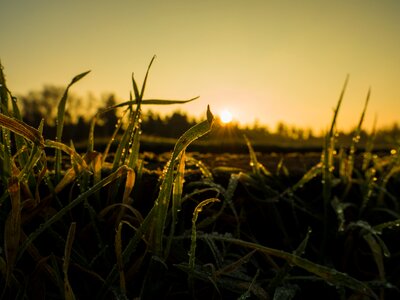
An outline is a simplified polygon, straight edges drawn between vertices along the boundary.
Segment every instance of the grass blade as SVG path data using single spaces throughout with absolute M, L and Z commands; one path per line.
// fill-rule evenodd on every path
M 323 162 L 322 173 L 323 192 L 322 196 L 323 200 L 324 230 L 324 235 L 321 246 L 321 257 L 324 258 L 325 257 L 326 239 L 328 236 L 328 211 L 330 206 L 332 190 L 332 174 L 334 166 L 333 165 L 333 158 L 336 136 L 335 131 L 337 118 L 346 89 L 348 84 L 349 76 L 347 75 L 335 110 L 330 129 L 328 133 L 325 138 L 325 143 L 323 151 L 322 164 Z
M 9 117 L 1 113 L 0 114 L 0 126 L 9 130 L 23 137 L 32 142 L 36 145 L 43 147 L 44 145 L 44 141 L 43 137 L 40 132 L 36 129 L 19 120 Z
M 183 134 L 178 140 L 175 146 L 165 173 L 165 176 L 161 185 L 160 192 L 155 204 L 156 209 L 155 214 L 156 221 L 154 234 L 152 240 L 154 244 L 156 253 L 160 256 L 162 252 L 162 240 L 170 197 L 171 195 L 173 179 L 173 174 L 177 159 L 181 152 L 185 150 L 189 144 L 210 131 L 213 121 L 213 116 L 208 106 L 207 111 L 207 120 L 195 125 Z
M 175 232 L 175 228 L 178 218 L 178 212 L 180 211 L 181 207 L 183 187 L 185 167 L 185 151 L 183 151 L 179 159 L 178 168 L 177 173 L 174 180 L 172 194 L 172 208 L 171 213 L 172 217 L 170 231 L 168 240 L 164 257 L 168 257 L 170 250 L 172 242 L 172 238 Z
M 189 279 L 188 277 L 189 283 L 189 287 L 192 287 L 192 292 L 193 290 L 193 276 L 195 265 L 195 255 L 196 249 L 197 235 L 196 224 L 198 217 L 199 213 L 203 210 L 204 206 L 208 205 L 208 204 L 221 201 L 217 198 L 209 198 L 199 203 L 194 210 L 192 220 L 191 240 L 191 244 L 189 254 Z
M 72 222 L 70 226 L 67 237 L 64 254 L 63 268 L 64 280 L 64 287 L 65 299 L 68 300 L 75 300 L 75 296 L 74 294 L 68 278 L 68 270 L 70 261 L 70 257 L 72 249 L 72 244 L 75 236 L 76 228 L 76 222 Z
M 4 244 L 5 254 L 7 265 L 7 281 L 10 279 L 12 274 L 17 255 L 18 249 L 21 233 L 21 208 L 20 187 L 19 180 L 15 177 L 11 177 L 8 184 L 8 191 L 10 196 L 11 202 L 11 210 L 6 221 L 4 231 Z
M 70 87 L 81 79 L 89 73 L 91 71 L 87 71 L 85 72 L 80 74 L 76 76 L 72 79 L 70 83 L 67 87 L 58 105 L 56 125 L 56 140 L 57 142 L 61 142 L 64 122 L 64 118 L 67 98 L 68 98 L 68 94 Z M 56 152 L 56 156 L 55 169 L 57 180 L 61 179 L 60 178 L 62 158 L 61 157 L 61 150 L 57 149 Z

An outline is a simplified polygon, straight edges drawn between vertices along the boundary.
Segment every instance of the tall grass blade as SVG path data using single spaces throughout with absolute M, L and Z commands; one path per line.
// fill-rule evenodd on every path
M 365 116 L 370 97 L 371 91 L 369 88 L 366 98 L 365 104 L 357 127 L 354 133 L 351 144 L 350 149 L 350 151 L 347 162 L 347 180 L 349 184 L 347 190 L 349 189 L 354 167 L 354 162 L 356 150 L 356 146 L 358 143 L 360 139 L 360 135 L 362 130 L 362 126 Z
M 123 252 L 123 259 L 125 264 L 128 261 L 141 239 L 146 237 L 152 250 L 153 250 L 159 258 L 163 252 L 162 242 L 166 216 L 168 210 L 169 202 L 172 191 L 174 165 L 181 152 L 186 149 L 189 144 L 206 133 L 210 131 L 213 121 L 213 116 L 208 106 L 207 113 L 207 120 L 195 125 L 182 135 L 176 144 L 170 160 L 167 164 L 165 173 L 161 184 L 160 191 L 155 204 L 137 230 L 136 234 L 129 242 Z M 116 279 L 117 273 L 117 269 L 114 267 L 108 275 L 106 281 L 103 286 L 98 295 L 99 296 L 103 295 L 105 292 Z
M 142 88 L 140 94 L 140 99 L 142 100 L 143 98 L 146 85 L 149 72 L 150 69 L 156 57 L 155 55 L 154 55 L 151 60 L 150 62 L 147 70 L 146 73 L 142 86 Z
M 87 71 L 85 72 L 80 74 L 74 77 L 68 85 L 58 105 L 56 125 L 56 142 L 61 142 L 62 140 L 62 135 L 64 123 L 64 119 L 66 104 L 70 87 L 88 74 L 91 71 Z M 60 175 L 61 171 L 61 165 L 62 161 L 61 150 L 57 149 L 56 154 L 55 161 L 56 159 L 55 166 L 56 177 L 58 181 L 62 175 Z
M 5 127 L 2 123 L 2 118 L 0 118 L 1 133 L 0 138 L 0 158 L 2 158 L 0 166 L 1 171 L 0 175 L 4 182 L 8 182 L 7 181 L 11 176 L 11 169 L 12 171 L 11 162 L 11 141 L 9 128 Z M 6 85 L 5 77 L 3 71 L 3 67 L 0 63 L 0 114 L 5 116 L 9 115 L 8 92 Z
M 117 231 L 115 237 L 115 249 L 117 264 L 117 266 L 120 278 L 120 288 L 123 293 L 126 294 L 126 287 L 125 276 L 123 259 L 122 254 L 122 227 L 124 222 L 120 222 L 118 226 Z
M 44 152 L 44 151 L 37 146 L 34 146 L 32 149 L 31 154 L 28 159 L 28 160 L 19 174 L 18 177 L 19 180 L 22 181 L 30 175 L 33 168 L 38 162 L 39 160 L 42 156 Z
M 8 216 L 5 224 L 4 233 L 4 244 L 5 254 L 7 265 L 6 277 L 8 282 L 12 274 L 17 255 L 21 234 L 21 208 L 20 185 L 18 179 L 15 177 L 11 177 L 8 183 L 8 192 L 10 196 L 11 202 L 11 210 Z
M 168 257 L 171 247 L 172 242 L 172 238 L 175 232 L 175 227 L 178 220 L 178 213 L 181 209 L 182 197 L 184 177 L 185 167 L 185 151 L 182 151 L 179 160 L 177 172 L 173 183 L 172 196 L 172 206 L 171 213 L 172 217 L 170 231 L 165 252 L 164 257 Z
M 122 137 L 115 153 L 113 164 L 113 170 L 117 169 L 120 165 L 125 164 L 125 160 L 127 155 L 129 151 L 130 144 L 132 140 L 134 133 L 134 112 L 131 110 L 130 112 L 128 128 L 127 128 Z
M 252 146 L 250 140 L 246 137 L 248 136 L 244 135 L 244 138 L 248 147 L 250 158 L 250 165 L 252 168 L 254 174 L 258 177 L 259 177 L 263 174 L 269 176 L 273 175 L 260 163 L 259 163 L 255 152 Z
M 104 163 L 105 162 L 113 142 L 115 142 L 115 140 L 119 130 L 120 130 L 122 125 L 122 121 L 128 111 L 129 110 L 125 110 L 121 117 L 118 120 L 116 126 L 115 124 L 115 129 L 103 153 L 103 158 L 102 163 Z
M 68 300 L 75 300 L 75 296 L 74 294 L 68 278 L 68 270 L 70 262 L 70 258 L 71 254 L 73 241 L 75 236 L 76 228 L 76 222 L 71 223 L 71 224 L 69 229 L 65 247 L 64 256 L 63 267 L 64 283 L 64 287 L 65 299 Z
M 362 170 L 365 171 L 367 169 L 371 162 L 373 157 L 373 153 L 372 152 L 374 147 L 374 143 L 376 138 L 377 133 L 376 131 L 377 121 L 377 117 L 375 114 L 375 116 L 371 133 L 368 138 L 366 144 L 366 148 L 364 154 L 362 166 Z
M 12 107 L 12 114 L 14 118 L 20 121 L 22 121 L 22 117 L 19 108 L 17 104 L 17 98 L 12 95 L 10 91 L 7 90 L 11 99 Z M 20 151 L 26 147 L 28 146 L 26 141 L 19 135 L 15 135 L 14 137 L 15 141 L 16 151 Z M 24 166 L 28 159 L 28 154 L 24 152 L 19 157 L 19 162 L 20 166 Z
M 166 169 L 164 178 L 161 185 L 159 194 L 155 204 L 155 216 L 156 220 L 154 234 L 152 238 L 157 254 L 161 257 L 162 251 L 162 240 L 169 203 L 172 190 L 173 175 L 177 159 L 181 152 L 185 150 L 190 143 L 199 138 L 210 131 L 213 121 L 213 116 L 208 106 L 207 111 L 207 120 L 193 126 L 180 137 L 175 145 L 171 158 Z
M 325 143 L 323 151 L 323 155 L 322 159 L 323 165 L 322 175 L 323 191 L 323 201 L 324 229 L 324 233 L 322 242 L 321 247 L 321 257 L 325 257 L 325 251 L 328 235 L 328 211 L 330 206 L 332 190 L 332 174 L 334 166 L 333 165 L 333 156 L 335 149 L 335 145 L 336 135 L 335 130 L 336 126 L 336 122 L 338 115 L 344 96 L 347 87 L 349 76 L 347 75 L 346 79 L 341 92 L 339 98 L 337 105 L 335 109 L 330 129 L 328 133 L 325 138 Z
M 196 207 L 193 213 L 192 221 L 191 240 L 191 244 L 189 254 L 189 264 L 188 262 L 189 270 L 189 287 L 193 287 L 193 276 L 195 265 L 195 257 L 196 251 L 197 235 L 196 224 L 198 217 L 199 213 L 203 210 L 204 206 L 208 205 L 208 204 L 221 201 L 217 198 L 209 198 L 199 203 Z

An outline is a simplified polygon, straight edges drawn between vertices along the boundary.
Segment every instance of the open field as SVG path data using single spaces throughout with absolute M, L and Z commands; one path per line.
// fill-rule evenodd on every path
M 369 137 L 362 152 L 357 151 L 365 109 L 350 147 L 346 149 L 337 144 L 335 126 L 346 85 L 340 95 L 331 126 L 320 152 L 264 154 L 255 151 L 250 140 L 244 137 L 247 154 L 188 152 L 190 145 L 212 130 L 214 116 L 208 107 L 205 119 L 186 131 L 166 153 L 143 152 L 141 148 L 141 106 L 147 103 L 167 104 L 188 102 L 173 100 L 147 100 L 143 98 L 147 75 L 141 88 L 133 81 L 134 99 L 107 109 L 126 108 L 126 121 L 118 120 L 113 137 L 101 151 L 95 148 L 96 116 L 84 151 L 76 151 L 75 145 L 64 143 L 62 138 L 65 109 L 69 88 L 88 74 L 83 72 L 72 80 L 58 105 L 57 134 L 54 140 L 42 135 L 43 124 L 34 128 L 25 123 L 1 73 L 0 208 L 0 226 L 3 230 L 0 241 L 0 299 L 311 299 L 396 299 L 400 297 L 400 247 L 398 240 L 400 225 L 400 161 L 399 148 L 385 153 L 374 153 L 373 136 Z M 116 148 L 110 151 L 115 136 L 119 136 Z

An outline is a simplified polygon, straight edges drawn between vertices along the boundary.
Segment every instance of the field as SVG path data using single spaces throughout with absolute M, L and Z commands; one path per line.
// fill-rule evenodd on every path
M 83 73 L 72 79 L 59 103 L 56 138 L 50 140 L 42 134 L 43 122 L 37 129 L 23 122 L 17 103 L 8 89 L 1 69 L 0 83 L 1 111 L 0 115 L 1 135 L 0 161 L 1 175 L 0 222 L 3 233 L 0 242 L 1 299 L 312 299 L 397 299 L 400 295 L 400 245 L 398 241 L 400 226 L 399 187 L 400 156 L 397 148 L 378 153 L 373 151 L 373 133 L 369 138 L 362 153 L 357 151 L 365 110 L 362 115 L 350 147 L 344 148 L 337 144 L 335 125 L 346 86 L 341 92 L 331 125 L 320 153 L 258 153 L 247 136 L 242 138 L 248 154 L 214 154 L 185 151 L 193 142 L 211 131 L 215 118 L 208 107 L 205 119 L 185 132 L 168 152 L 160 154 L 141 151 L 141 105 L 181 103 L 190 101 L 143 99 L 148 73 L 141 88 L 132 79 L 134 96 L 130 101 L 118 104 L 100 113 L 121 107 L 126 109 L 124 119 L 117 122 L 114 135 L 101 153 L 95 149 L 96 115 L 93 120 L 86 151 L 76 151 L 74 145 L 64 143 L 62 138 L 65 109 L 69 89 L 88 73 Z M 116 148 L 112 150 L 113 139 L 119 136 Z

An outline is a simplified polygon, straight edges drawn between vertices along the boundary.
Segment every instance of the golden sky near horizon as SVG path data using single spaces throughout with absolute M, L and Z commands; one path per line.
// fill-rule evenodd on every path
M 352 0 L 309 0 L 303 1 L 233 0 L 103 1 L 60 1 L 56 0 L 10 1 L 0 0 L 0 59 L 5 69 L 8 86 L 15 95 L 42 88 L 45 83 L 65 87 L 75 75 L 87 70 L 93 71 L 71 89 L 74 94 L 85 95 L 90 91 L 98 95 L 105 92 L 113 92 L 121 99 L 128 99 L 131 89 L 131 72 L 140 83 L 152 56 L 157 56 L 150 73 L 145 98 L 187 99 L 199 95 L 200 99 L 183 106 L 162 107 L 164 112 L 180 109 L 196 116 L 204 116 L 208 103 L 215 114 L 225 109 L 230 110 L 234 118 L 242 123 L 255 121 L 273 128 L 278 121 L 319 130 L 328 128 L 332 115 L 346 76 L 350 73 L 350 80 L 338 121 L 339 128 L 349 129 L 358 123 L 368 89 L 373 89 L 366 117 L 366 130 L 371 128 L 374 117 L 378 115 L 378 126 L 387 126 L 400 120 L 400 1 Z

